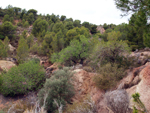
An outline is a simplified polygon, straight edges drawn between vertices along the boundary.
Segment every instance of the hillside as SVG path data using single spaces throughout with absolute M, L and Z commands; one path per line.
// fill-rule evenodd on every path
M 72 18 L 68 18 L 64 15 L 59 16 L 54 14 L 38 15 L 37 10 L 33 9 L 27 10 L 9 5 L 8 7 L 4 9 L 0 8 L 0 112 L 5 113 L 83 113 L 136 113 L 139 111 L 146 112 L 150 112 L 149 101 L 150 100 L 149 93 L 149 77 L 150 59 L 149 30 L 147 24 L 141 22 L 146 22 L 144 13 L 136 13 L 131 16 L 128 24 L 123 23 L 119 25 L 112 24 L 96 25 L 86 22 L 81 23 L 81 20 L 73 20 Z

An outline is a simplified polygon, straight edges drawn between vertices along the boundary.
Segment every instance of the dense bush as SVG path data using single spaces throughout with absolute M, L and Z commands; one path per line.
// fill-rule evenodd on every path
M 31 48 L 33 44 L 34 40 L 34 38 L 32 34 L 26 38 L 27 43 L 29 48 Z
M 38 19 L 33 23 L 33 25 L 32 34 L 36 37 L 42 34 L 42 32 L 46 31 L 44 32 L 46 32 L 48 28 L 48 22 L 46 20 Z
M 23 23 L 23 27 L 28 28 L 30 26 L 28 21 L 25 21 L 24 25 Z
M 16 31 L 16 26 L 12 26 L 14 25 L 10 22 L 6 21 L 4 23 L 3 22 L 1 26 L 0 24 L 0 38 L 2 39 L 6 37 L 6 36 L 10 39 L 14 38 L 14 35 Z
M 3 42 L 2 41 L 1 39 L 0 41 L 0 58 L 3 58 L 7 57 L 7 51 L 5 50 L 5 46 Z
M 70 46 L 68 46 L 68 47 L 64 49 L 60 52 L 58 54 L 56 53 L 53 54 L 51 58 L 51 61 L 54 62 L 59 62 L 61 63 L 70 65 L 72 63 L 77 63 L 77 61 L 81 60 L 80 63 L 83 63 L 83 60 L 88 57 L 90 48 L 90 44 L 89 39 L 85 38 L 86 37 L 82 35 L 81 37 L 80 35 L 80 42 L 79 40 L 75 40 L 71 41 Z
M 3 19 L 3 22 L 10 21 L 10 18 L 8 14 L 6 14 Z
M 54 112 L 57 108 L 56 103 L 55 105 L 54 100 L 58 102 L 57 103 L 64 105 L 62 106 L 64 107 L 66 103 L 70 103 L 71 99 L 74 95 L 74 88 L 71 82 L 72 82 L 72 79 L 71 78 L 73 74 L 69 69 L 69 68 L 66 68 L 66 67 L 61 70 L 56 71 L 54 74 L 50 79 L 47 79 L 45 85 L 44 83 L 44 88 L 40 90 L 39 94 L 38 92 L 38 97 L 40 101 L 41 106 L 45 106 L 45 109 L 49 112 L 47 113 L 51 113 Z
M 45 73 L 43 68 L 37 63 L 33 60 L 31 61 L 29 61 L 23 64 L 21 64 L 17 67 L 16 65 L 16 67 L 12 67 L 7 73 L 3 73 L 1 74 L 2 78 L 1 93 L 5 95 L 6 96 L 8 95 L 13 96 L 17 94 L 24 94 L 28 92 L 29 91 L 34 90 L 40 88 L 43 84 L 45 80 Z
M 97 74 L 94 78 L 94 81 L 97 87 L 101 89 L 106 90 L 112 88 L 117 85 L 118 81 L 120 81 L 125 75 L 125 69 L 120 67 L 119 68 L 117 64 L 111 64 L 109 63 L 105 65 L 99 69 L 99 73 L 101 74 Z
M 22 27 L 24 25 L 20 22 L 18 22 L 17 25 L 18 26 Z
M 39 47 L 37 43 L 35 43 L 35 45 L 34 43 L 32 47 L 30 47 L 30 52 L 33 54 L 37 54 L 39 49 Z
M 99 69 L 99 68 L 107 63 L 116 63 L 121 65 L 122 62 L 124 58 L 124 55 L 129 53 L 130 49 L 126 42 L 121 40 L 118 40 L 119 36 L 118 37 L 117 32 L 114 31 L 114 32 L 109 33 L 107 39 L 108 41 L 106 42 L 102 41 L 98 44 L 95 47 L 91 55 L 90 54 L 91 66 L 95 68 L 95 69 Z

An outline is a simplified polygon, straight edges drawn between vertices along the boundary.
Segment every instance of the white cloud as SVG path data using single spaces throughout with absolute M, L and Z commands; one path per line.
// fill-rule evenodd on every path
M 119 11 L 116 7 L 114 3 L 114 0 L 39 0 L 26 0 L 22 1 L 18 0 L 6 0 L 2 2 L 1 3 L 1 7 L 4 8 L 10 4 L 10 5 L 18 7 L 28 9 L 26 10 L 32 9 L 32 8 L 37 10 L 39 12 L 37 13 L 47 14 L 51 14 L 53 13 L 57 15 L 63 15 L 67 16 L 67 18 L 79 19 L 82 22 L 87 21 L 91 23 L 99 25 L 100 24 L 105 24 L 103 23 L 111 24 L 109 23 L 119 24 L 124 22 L 127 23 L 129 17 L 120 18 L 121 11 Z

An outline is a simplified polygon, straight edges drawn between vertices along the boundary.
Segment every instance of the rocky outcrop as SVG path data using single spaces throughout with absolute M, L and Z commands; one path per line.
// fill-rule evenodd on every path
M 28 34 L 27 35 L 29 36 L 31 34 L 33 27 L 31 26 L 28 28 L 17 27 L 16 32 L 17 35 L 21 35 L 24 30 L 26 30 Z
M 150 62 L 150 51 L 141 51 L 139 52 L 132 52 L 129 57 L 133 57 L 135 60 L 135 62 L 139 64 L 144 65 L 148 62 Z
M 60 64 L 55 63 L 54 64 L 46 68 L 46 78 L 50 78 L 52 73 L 57 70 L 58 70 L 58 65 Z
M 11 44 L 7 45 L 9 46 L 9 50 L 10 52 L 14 52 L 16 50 L 15 46 L 14 48 Z
M 45 69 L 50 66 L 52 65 L 52 63 L 48 61 L 40 61 L 40 65 L 42 65 Z
M 105 30 L 102 26 L 99 26 L 96 28 L 98 32 L 99 31 L 102 35 L 105 31 Z
M 149 97 L 150 93 L 150 65 L 149 65 L 146 67 L 141 71 L 139 76 L 141 80 L 139 84 L 138 84 L 136 88 L 136 93 L 137 91 L 140 95 L 140 98 L 141 100 L 144 104 L 147 110 L 150 111 L 150 103 L 149 105 L 150 99 L 150 95 Z
M 0 60 L 0 66 L 2 69 L 7 71 L 11 68 L 15 66 L 17 66 L 12 62 L 10 61 Z
M 75 87 L 76 93 L 75 97 L 72 99 L 75 101 L 79 101 L 83 99 L 81 98 L 83 98 L 88 94 L 90 94 L 88 93 L 92 91 L 91 90 L 95 88 L 94 83 L 93 85 L 92 77 L 95 75 L 91 73 L 89 73 L 81 69 L 77 69 L 73 71 L 75 72 L 74 76 L 74 83 L 73 83 Z
M 128 70 L 127 75 L 127 76 L 120 81 L 117 89 L 126 89 L 130 88 L 135 85 L 137 85 L 140 81 L 142 79 L 139 78 L 139 74 L 142 70 L 143 69 L 147 66 L 144 65 L 133 69 L 132 71 Z
M 146 64 L 137 68 L 135 68 L 131 71 L 128 73 L 127 77 L 126 77 L 121 81 L 120 82 L 119 86 L 118 84 L 118 89 L 126 89 L 127 92 L 129 96 L 130 100 L 130 108 L 134 108 L 132 107 L 136 104 L 133 101 L 132 94 L 139 93 L 140 95 L 140 99 L 144 104 L 147 110 L 150 111 L 150 107 L 149 105 L 150 99 L 150 95 L 149 97 L 150 93 L 150 67 L 149 63 L 146 63 Z
M 105 108 L 104 103 L 103 97 L 104 91 L 101 90 L 96 87 L 93 81 L 93 77 L 95 76 L 95 73 L 91 73 L 84 71 L 86 70 L 81 69 L 77 69 L 73 71 L 75 72 L 75 73 L 73 77 L 74 77 L 74 82 L 73 82 L 75 89 L 76 94 L 75 95 L 73 99 L 73 102 L 77 102 L 83 100 L 87 95 L 91 95 L 90 96 L 92 100 L 93 101 L 95 102 L 98 112 L 103 112 L 107 113 L 109 111 Z

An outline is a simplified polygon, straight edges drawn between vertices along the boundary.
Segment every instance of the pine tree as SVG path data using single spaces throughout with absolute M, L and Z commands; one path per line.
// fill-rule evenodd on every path
M 19 40 L 19 42 L 17 50 L 17 59 L 19 63 L 22 63 L 27 60 L 27 59 L 29 52 L 28 46 L 26 40 L 21 36 Z
M 7 36 L 6 36 L 4 40 L 4 48 L 6 51 L 6 56 L 8 56 L 9 48 L 9 41 L 10 41 Z
M 33 44 L 34 40 L 33 41 L 34 38 L 32 34 L 29 36 L 28 36 L 26 40 L 27 40 L 28 47 L 31 48 Z
M 5 50 L 5 46 L 3 42 L 2 41 L 1 39 L 0 41 L 0 58 L 3 58 L 7 57 L 7 51 Z
M 144 33 L 143 38 L 143 42 L 146 47 L 150 47 L 150 33 Z
M 146 29 L 147 29 L 146 22 L 147 24 L 146 15 L 144 13 L 140 12 L 133 14 L 131 18 L 130 19 L 128 28 L 127 39 L 129 41 L 129 45 L 131 46 L 133 50 L 137 48 L 140 49 L 145 47 L 143 43 L 143 35 Z

